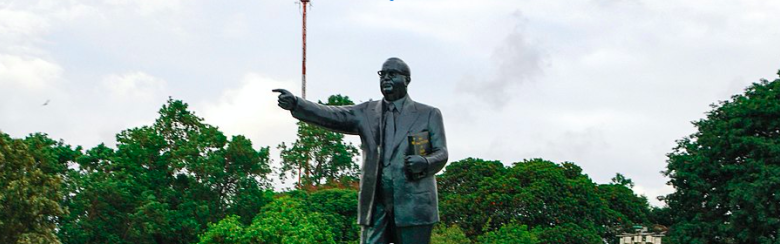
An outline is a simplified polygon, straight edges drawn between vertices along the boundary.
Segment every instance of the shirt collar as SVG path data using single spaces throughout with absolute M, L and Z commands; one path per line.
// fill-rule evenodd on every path
M 396 108 L 400 114 L 402 112 L 403 106 L 408 97 L 408 95 L 405 96 L 392 102 Z M 386 105 L 391 102 L 387 101 L 388 100 L 383 99 Z

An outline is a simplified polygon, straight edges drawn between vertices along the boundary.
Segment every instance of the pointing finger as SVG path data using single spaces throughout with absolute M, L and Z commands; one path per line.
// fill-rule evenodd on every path
M 282 94 L 283 95 L 291 93 L 285 89 L 273 89 L 272 92 L 278 92 Z

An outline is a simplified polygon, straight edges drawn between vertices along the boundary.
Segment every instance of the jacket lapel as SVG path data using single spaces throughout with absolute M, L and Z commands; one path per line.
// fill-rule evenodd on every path
M 404 138 L 406 138 L 412 125 L 415 123 L 419 116 L 416 106 L 415 102 L 409 97 L 407 97 L 407 101 L 405 102 L 403 110 L 401 112 L 400 117 L 396 126 L 396 132 L 393 140 L 394 150 L 393 148 L 394 154 L 396 149 L 401 143 Z
M 370 128 L 375 145 L 381 145 L 382 140 L 383 126 L 381 118 L 382 110 L 382 100 L 374 102 L 374 104 L 369 106 L 370 110 L 371 110 L 368 114 L 367 119 L 368 117 L 368 124 L 372 126 Z

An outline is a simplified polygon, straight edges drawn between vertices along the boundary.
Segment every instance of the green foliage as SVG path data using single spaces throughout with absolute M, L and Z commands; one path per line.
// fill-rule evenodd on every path
M 616 176 L 611 179 L 613 184 L 624 186 L 628 188 L 633 188 L 634 186 L 634 182 L 630 179 L 627 178 L 623 175 L 619 173 L 617 173 Z
M 359 239 L 360 227 L 357 223 L 357 204 L 358 196 L 356 190 L 348 189 L 326 189 L 310 193 L 305 201 L 308 207 L 308 211 L 320 214 L 328 223 L 327 225 L 334 237 L 334 241 L 338 243 L 345 243 Z
M 440 223 L 435 225 L 432 233 L 431 240 L 431 244 L 469 244 L 472 242 L 466 236 L 463 232 L 461 228 L 456 225 L 447 226 Z
M 250 233 L 256 231 L 260 233 L 269 233 L 261 239 L 257 239 L 258 242 L 279 243 L 335 243 L 334 238 L 327 225 L 327 221 L 318 213 L 307 213 L 304 209 L 303 202 L 290 198 L 282 198 L 276 200 L 268 206 L 256 217 L 252 225 L 246 230 Z
M 504 226 L 494 231 L 488 232 L 477 238 L 479 243 L 488 244 L 503 244 L 507 243 L 526 244 L 533 244 L 540 243 L 535 234 L 528 230 L 528 227 L 525 225 L 519 225 L 513 223 L 502 225 Z M 561 243 L 580 243 L 578 242 L 558 242 Z
M 495 181 L 502 186 L 507 184 L 504 177 L 507 170 L 499 161 L 487 161 L 480 159 L 468 158 L 463 160 L 449 163 L 444 173 L 437 176 L 440 202 L 439 207 L 442 221 L 448 225 L 458 225 L 467 236 L 475 236 L 481 234 L 482 227 L 490 219 L 498 219 L 502 224 L 508 222 L 511 216 L 497 216 L 503 212 L 501 205 L 496 206 L 495 202 L 489 202 L 483 198 L 487 195 L 500 198 L 501 193 L 495 190 L 486 182 Z
M 69 243 L 191 243 L 197 240 L 197 234 L 202 232 L 209 222 L 217 222 L 230 213 L 249 219 L 257 213 L 261 207 L 271 201 L 272 193 L 266 190 L 269 184 L 265 177 L 271 172 L 267 147 L 254 150 L 250 141 L 242 136 L 235 136 L 229 140 L 215 127 L 202 123 L 202 119 L 187 110 L 187 103 L 170 99 L 159 111 L 160 116 L 152 126 L 145 126 L 126 130 L 117 135 L 117 149 L 113 150 L 101 144 L 77 158 L 79 172 L 72 174 L 73 186 L 69 189 L 73 197 L 66 202 L 71 214 L 65 216 L 58 235 L 62 241 Z
M 248 239 L 246 228 L 242 223 L 239 216 L 233 215 L 229 215 L 215 224 L 210 224 L 207 230 L 200 237 L 200 244 L 239 244 L 250 243 Z
M 673 225 L 675 222 L 674 215 L 672 211 L 667 205 L 663 207 L 652 207 L 650 211 L 650 215 L 648 217 L 651 223 L 654 223 L 661 226 L 658 227 L 666 228 Z
M 566 163 L 560 166 L 552 162 L 539 159 L 533 159 L 515 163 L 506 177 L 518 184 L 508 185 L 518 193 L 513 200 L 519 203 L 518 207 L 510 211 L 519 215 L 519 222 L 533 226 L 553 226 L 564 223 L 579 223 L 583 225 L 589 225 L 600 224 L 610 219 L 605 202 L 598 196 L 597 185 L 586 175 L 582 174 L 580 168 L 570 163 Z
M 578 234 L 590 244 L 593 236 L 616 242 L 615 236 L 634 223 L 648 223 L 649 205 L 646 198 L 635 195 L 628 186 L 631 180 L 621 176 L 620 184 L 597 185 L 576 165 L 568 162 L 557 164 L 541 159 L 526 160 L 505 168 L 501 162 L 469 158 L 448 164 L 445 172 L 437 178 L 440 191 L 440 207 L 442 221 L 447 224 L 455 224 L 463 228 L 464 233 L 472 239 L 485 233 L 495 231 L 511 223 L 519 223 L 529 226 L 539 233 L 536 238 L 542 243 L 555 243 L 559 236 L 556 231 L 577 226 Z
M 613 221 L 606 223 L 606 232 L 601 236 L 608 239 L 610 243 L 618 243 L 618 239 L 616 235 L 632 231 L 633 225 L 637 224 L 649 226 L 656 222 L 651 222 L 649 218 L 651 210 L 647 199 L 643 196 L 637 196 L 630 188 L 633 184 L 630 179 L 626 178 L 622 174 L 617 174 L 612 183 L 599 185 L 598 188 L 600 196 L 608 205 L 608 214 L 613 217 Z
M 345 143 L 343 134 L 334 132 L 320 127 L 303 122 L 298 122 L 298 139 L 290 145 L 282 143 L 277 148 L 281 150 L 280 180 L 284 181 L 289 176 L 293 176 L 300 173 L 302 187 L 316 185 L 334 181 L 356 181 L 358 173 L 358 165 L 354 162 L 353 158 L 358 155 L 358 150 L 350 143 Z M 347 96 L 334 95 L 329 97 L 327 105 L 355 105 Z
M 221 243 L 237 243 L 303 244 L 336 243 L 332 234 L 328 228 L 328 223 L 319 213 L 306 211 L 303 201 L 289 197 L 283 197 L 275 200 L 263 208 L 261 213 L 257 215 L 249 226 L 244 226 L 236 216 L 230 216 L 215 224 L 211 224 L 206 232 L 200 236 L 200 243 L 204 244 Z
M 775 193 L 780 186 L 780 114 L 780 78 L 771 82 L 763 80 L 748 87 L 743 94 L 732 96 L 730 100 L 713 105 L 706 118 L 693 123 L 699 131 L 678 141 L 676 147 L 668 156 L 667 175 L 676 191 L 665 198 L 673 213 L 676 222 L 671 228 L 668 238 L 678 243 L 776 243 L 780 237 L 777 231 L 780 227 L 780 195 Z
M 68 212 L 60 206 L 59 201 L 64 198 L 62 190 L 63 186 L 62 176 L 67 168 L 67 163 L 78 152 L 63 144 L 55 142 L 42 134 L 33 134 L 23 140 L 13 139 L 5 133 L 0 132 L 0 243 L 60 243 L 55 234 L 55 220 Z
M 34 134 L 20 140 L 0 133 L 0 243 L 224 243 L 358 243 L 360 229 L 357 223 L 357 190 L 351 187 L 357 179 L 358 168 L 353 159 L 357 153 L 356 147 L 343 143 L 343 135 L 303 123 L 299 124 L 299 139 L 289 147 L 282 143 L 282 174 L 295 174 L 299 166 L 305 170 L 302 189 L 278 194 L 270 191 L 269 147 L 254 149 L 250 140 L 240 135 L 229 138 L 187 109 L 187 103 L 170 99 L 159 111 L 160 117 L 151 125 L 128 129 L 118 134 L 116 149 L 101 144 L 85 151 L 48 138 L 45 134 Z M 635 195 L 631 189 L 633 182 L 618 173 L 611 184 L 597 185 L 574 163 L 558 164 L 540 159 L 526 160 L 507 167 L 498 161 L 469 158 L 449 164 L 444 174 L 437 175 L 442 223 L 435 225 L 432 243 L 471 243 L 476 240 L 486 243 L 601 243 L 603 239 L 615 243 L 614 235 L 635 223 L 668 225 L 677 221 L 676 210 L 666 208 L 649 210 L 646 198 Z M 773 223 L 776 213 L 765 209 L 775 206 L 769 201 L 763 205 L 743 207 L 753 210 L 763 206 L 763 214 L 755 217 Z M 675 230 L 681 234 L 707 230 L 695 225 L 678 225 Z M 328 105 L 353 104 L 348 98 L 336 95 L 329 98 Z M 744 189 L 760 188 L 757 196 L 766 201 L 768 189 L 752 186 Z M 774 155 L 775 147 L 754 151 L 759 155 Z M 753 224 L 752 219 L 729 220 L 741 225 Z M 678 243 L 696 243 L 697 239 L 678 238 Z M 759 171 L 762 177 L 775 171 L 761 171 L 765 165 Z M 686 183 L 704 181 L 691 178 Z M 746 213 L 732 212 L 744 218 Z M 732 190 L 745 185 L 733 185 Z
M 539 244 L 579 243 L 586 244 L 598 244 L 603 243 L 602 239 L 592 227 L 587 226 L 583 227 L 572 223 L 565 223 L 557 226 L 547 228 L 537 227 L 533 231 L 540 241 Z

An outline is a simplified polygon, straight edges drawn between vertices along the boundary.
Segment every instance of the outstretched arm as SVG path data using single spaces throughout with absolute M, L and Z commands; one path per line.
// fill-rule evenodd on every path
M 355 105 L 345 106 L 331 106 L 323 105 L 311 102 L 293 95 L 288 91 L 284 89 L 274 89 L 273 92 L 279 92 L 278 104 L 281 108 L 291 111 L 292 116 L 302 121 L 320 126 L 332 130 L 343 133 L 352 134 L 358 134 L 357 125 L 358 121 L 355 112 Z

